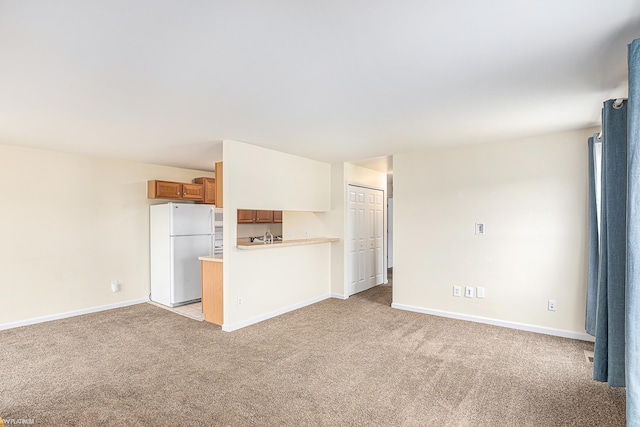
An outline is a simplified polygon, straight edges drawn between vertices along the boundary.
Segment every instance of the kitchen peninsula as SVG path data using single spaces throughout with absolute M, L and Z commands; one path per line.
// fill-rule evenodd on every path
M 205 321 L 221 326 L 223 325 L 224 319 L 223 280 L 223 255 L 214 255 L 198 257 L 201 263 L 202 279 L 202 310 L 205 316 Z M 280 247 L 311 245 L 335 242 L 339 241 L 339 238 L 323 237 L 278 241 L 272 243 L 256 242 L 252 242 L 247 238 L 242 238 L 238 239 L 237 249 L 242 251 L 247 250 L 251 250 L 272 249 Z

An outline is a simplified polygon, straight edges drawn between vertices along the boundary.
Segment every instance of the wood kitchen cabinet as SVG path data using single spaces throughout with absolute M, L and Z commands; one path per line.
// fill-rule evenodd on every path
M 204 190 L 202 184 L 184 183 L 156 180 L 148 180 L 147 197 L 153 199 L 191 200 L 194 201 L 199 201 L 204 200 Z
M 223 262 L 201 261 L 202 277 L 202 310 L 205 317 L 205 321 L 221 326 L 224 320 L 223 313 Z
M 216 196 L 216 204 L 215 202 L 217 208 L 222 208 L 223 206 L 223 162 L 215 162 L 215 174 Z
M 223 207 L 222 200 L 222 162 L 215 163 L 215 178 L 204 177 L 194 179 L 192 183 L 185 183 L 157 180 L 148 180 L 147 198 L 154 199 L 189 200 L 197 203 L 214 204 L 219 208 Z
M 148 181 L 148 198 L 181 198 L 181 184 L 176 182 L 158 181 Z
M 256 210 L 238 210 L 237 213 L 237 222 L 240 224 L 253 223 L 257 222 L 255 220 L 256 214 Z
M 184 183 L 182 185 L 182 199 L 200 201 L 204 200 L 204 192 L 202 184 Z
M 267 210 L 256 210 L 256 217 L 255 222 L 258 223 L 273 223 L 273 211 Z
M 260 210 L 237 210 L 237 221 L 239 224 L 256 223 L 269 223 L 282 222 L 282 211 Z M 276 215 L 279 211 L 279 221 L 276 220 Z
M 213 178 L 202 177 L 194 179 L 194 183 L 201 184 L 203 185 L 203 200 L 197 203 L 211 204 L 216 205 L 216 180 L 217 179 Z
M 273 211 L 273 222 L 276 223 L 282 223 L 282 211 Z

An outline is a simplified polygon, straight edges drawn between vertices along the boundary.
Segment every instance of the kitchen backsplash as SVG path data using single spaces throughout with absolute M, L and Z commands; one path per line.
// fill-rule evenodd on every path
M 271 223 L 269 224 L 237 224 L 237 238 L 243 238 L 252 237 L 263 236 L 266 231 L 270 230 L 274 236 L 282 236 L 282 223 Z

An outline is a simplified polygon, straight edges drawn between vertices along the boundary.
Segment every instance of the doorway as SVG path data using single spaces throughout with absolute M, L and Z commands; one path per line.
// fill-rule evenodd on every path
M 384 194 L 382 190 L 347 184 L 347 236 L 348 258 L 347 266 L 349 282 L 348 287 L 348 296 L 358 293 L 383 283 L 385 267 L 384 248 L 384 213 L 386 206 L 384 199 Z

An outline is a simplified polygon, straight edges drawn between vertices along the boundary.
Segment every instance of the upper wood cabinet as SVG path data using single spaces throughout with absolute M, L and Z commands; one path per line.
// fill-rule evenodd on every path
M 217 179 L 213 178 L 202 177 L 194 179 L 194 183 L 202 184 L 204 193 L 203 196 L 203 201 L 198 203 L 211 204 L 216 204 L 216 180 Z
M 167 181 L 152 180 L 148 181 L 147 198 L 160 199 L 187 200 L 199 201 L 203 200 L 203 184 L 194 184 L 173 182 Z
M 192 183 L 191 184 L 187 183 L 182 183 L 182 199 L 185 199 L 199 201 L 204 201 L 204 188 L 202 184 Z
M 255 223 L 256 221 L 256 210 L 238 210 L 237 213 L 237 222 L 240 223 Z
M 237 210 L 237 221 L 239 224 L 254 223 L 271 223 L 282 222 L 282 211 L 258 210 Z M 279 213 L 279 220 L 276 219 L 276 215 Z
M 216 196 L 216 207 L 221 208 L 223 207 L 223 162 L 215 162 L 215 174 Z
M 148 180 L 147 197 L 154 199 L 189 200 L 197 203 L 214 204 L 218 207 L 222 207 L 222 162 L 215 163 L 215 178 L 205 177 L 195 178 L 192 183 L 185 183 L 156 180 Z
M 181 184 L 176 182 L 158 181 L 148 181 L 148 198 L 180 198 L 181 194 Z
M 273 222 L 276 223 L 282 223 L 282 211 L 273 211 Z
M 256 222 L 259 223 L 273 223 L 273 211 L 267 210 L 257 210 L 256 213 Z

